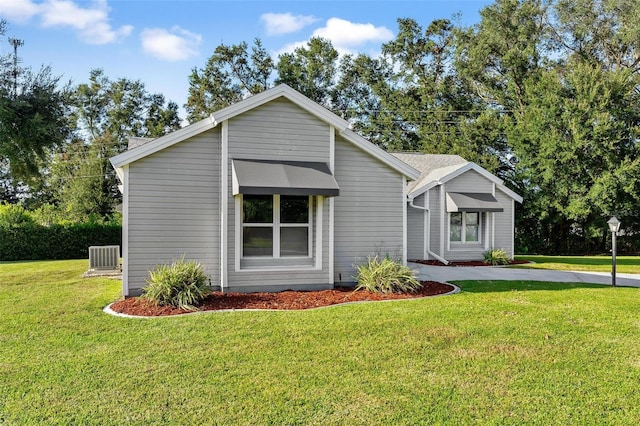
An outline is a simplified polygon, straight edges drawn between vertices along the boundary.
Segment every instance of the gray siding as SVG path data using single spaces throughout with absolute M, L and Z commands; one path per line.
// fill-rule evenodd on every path
M 448 250 L 449 228 L 449 217 L 446 211 L 446 205 L 441 206 L 440 194 L 443 188 L 438 186 L 429 190 L 430 224 L 430 250 L 450 261 L 465 260 L 481 260 L 485 251 L 493 245 L 496 248 L 504 248 L 511 254 L 513 250 L 511 237 L 513 232 L 511 198 L 497 189 L 495 193 L 496 198 L 504 208 L 504 212 L 495 213 L 495 232 L 493 228 L 494 221 L 489 213 L 483 215 L 482 230 L 482 239 L 481 244 L 457 245 L 453 243 Z M 493 193 L 493 183 L 475 171 L 471 170 L 445 183 L 444 192 L 462 192 Z M 441 227 L 440 216 L 443 212 L 445 216 L 443 234 L 445 243 L 443 253 L 440 252 L 440 245 Z
M 234 118 L 229 122 L 229 158 L 248 159 L 301 161 L 318 161 L 328 163 L 330 158 L 329 145 L 330 126 L 294 104 L 284 99 L 278 99 L 256 108 Z
M 286 259 L 260 261 L 263 266 L 256 270 L 246 269 L 236 270 L 236 210 L 235 199 L 232 194 L 232 171 L 231 162 L 232 158 L 296 161 L 316 161 L 330 163 L 330 126 L 287 100 L 278 99 L 249 111 L 230 120 L 228 131 L 229 138 L 228 189 L 228 286 L 226 290 L 246 292 L 261 291 L 279 291 L 289 289 L 313 289 L 330 287 L 328 274 L 329 204 L 327 199 L 323 199 L 322 254 L 322 268 L 318 270 L 303 266 L 282 266 Z M 318 208 L 314 208 L 313 223 L 313 266 L 317 255 L 316 248 L 317 230 L 316 213 Z M 318 204 L 315 196 L 314 205 Z M 301 263 L 298 259 L 293 263 Z
M 352 282 L 355 274 L 354 264 L 373 254 L 402 256 L 403 240 L 403 204 L 407 201 L 403 199 L 402 176 L 378 160 L 362 151 L 349 142 L 336 135 L 335 150 L 335 176 L 340 188 L 340 196 L 335 198 L 335 257 L 334 272 L 336 284 L 348 282 Z
M 477 172 L 473 170 L 470 170 L 462 174 L 447 182 L 445 186 L 447 192 L 457 192 L 480 193 L 491 193 L 493 189 L 493 183 Z
M 509 196 L 497 189 L 495 196 L 504 209 L 504 212 L 495 214 L 495 243 L 493 248 L 499 249 L 501 248 L 506 250 L 510 257 L 513 257 L 514 253 L 513 240 L 514 227 L 513 218 L 513 199 Z
M 187 140 L 129 165 L 128 210 L 128 259 L 128 283 L 130 295 L 139 294 L 149 271 L 159 264 L 171 262 L 182 257 L 199 261 L 203 264 L 214 285 L 218 283 L 220 274 L 219 253 L 220 242 L 219 209 L 220 141 L 218 128 Z
M 407 255 L 408 259 L 424 259 L 424 239 L 425 217 L 427 213 L 425 210 L 415 208 L 408 205 L 407 208 Z M 415 198 L 413 204 L 417 206 L 424 206 L 426 195 L 424 194 Z
M 462 244 L 451 243 L 449 246 L 449 215 L 446 213 L 444 234 L 445 240 L 445 248 L 444 257 L 450 261 L 475 260 L 482 260 L 487 246 L 491 241 L 492 230 L 491 227 L 492 221 L 489 214 L 483 214 L 481 221 L 481 242 L 476 244 L 472 243 Z M 474 170 L 470 170 L 445 183 L 445 192 L 492 193 L 494 184 L 489 180 Z M 487 239 L 487 228 L 488 230 L 488 242 Z

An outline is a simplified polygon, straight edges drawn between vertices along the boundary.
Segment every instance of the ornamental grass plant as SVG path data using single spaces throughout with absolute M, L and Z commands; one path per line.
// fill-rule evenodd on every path
M 207 277 L 203 266 L 198 262 L 191 260 L 185 261 L 184 256 L 182 259 L 175 261 L 170 265 L 163 264 L 158 266 L 150 272 L 147 280 L 148 286 L 144 288 L 142 297 L 152 301 L 159 306 L 172 306 L 187 310 L 197 310 L 197 307 L 204 298 L 207 292 Z
M 381 259 L 377 256 L 369 256 L 364 264 L 357 266 L 357 276 L 355 277 L 357 282 L 356 290 L 362 289 L 378 293 L 400 293 L 415 292 L 420 289 L 422 285 L 416 278 L 414 271 L 410 268 L 402 263 L 387 256 Z
M 493 265 L 505 265 L 509 263 L 509 257 L 505 249 L 490 249 L 483 254 L 485 263 Z

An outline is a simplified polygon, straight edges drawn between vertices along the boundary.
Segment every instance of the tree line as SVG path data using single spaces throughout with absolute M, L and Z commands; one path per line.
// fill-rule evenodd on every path
M 623 249 L 636 252 L 640 247 L 640 163 L 638 157 L 640 105 L 640 4 L 632 0 L 498 0 L 481 10 L 479 23 L 465 28 L 455 16 L 423 24 L 412 18 L 399 18 L 396 38 L 380 46 L 380 55 L 340 55 L 328 40 L 317 38 L 274 59 L 258 39 L 233 45 L 220 44 L 202 67 L 194 67 L 188 77 L 187 122 L 196 122 L 214 111 L 284 82 L 350 122 L 354 130 L 385 150 L 457 154 L 501 177 L 509 187 L 525 197 L 516 214 L 516 251 L 536 253 L 605 253 L 610 236 L 605 222 L 615 213 L 623 221 Z M 23 69 L 16 78 L 9 56 L 2 58 L 0 122 L 0 198 L 33 206 L 52 205 L 67 215 L 108 217 L 119 198 L 115 177 L 107 159 L 125 149 L 128 137 L 157 137 L 179 128 L 178 106 L 158 94 L 149 94 L 141 81 L 111 80 L 100 70 L 91 71 L 88 83 L 63 87 L 47 67 L 36 74 Z

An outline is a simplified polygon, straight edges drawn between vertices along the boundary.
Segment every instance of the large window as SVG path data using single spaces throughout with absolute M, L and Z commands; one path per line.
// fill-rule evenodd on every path
M 480 212 L 459 212 L 450 214 L 450 242 L 471 243 L 476 243 L 480 242 Z
M 242 257 L 249 257 L 263 256 L 276 258 L 283 257 L 310 257 L 310 233 L 311 227 L 310 200 L 309 196 L 259 195 L 244 195 L 242 206 Z

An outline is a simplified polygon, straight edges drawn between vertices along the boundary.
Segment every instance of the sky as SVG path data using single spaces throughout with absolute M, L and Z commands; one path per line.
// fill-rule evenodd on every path
M 180 106 L 181 118 L 185 116 L 183 106 L 188 98 L 188 77 L 194 68 L 204 68 L 208 59 L 219 44 L 232 45 L 245 41 L 250 44 L 258 37 L 273 57 L 306 43 L 311 37 L 320 36 L 330 40 L 340 53 L 364 53 L 376 56 L 382 44 L 393 39 L 397 33 L 397 18 L 413 18 L 425 29 L 433 19 L 458 17 L 456 22 L 466 26 L 478 23 L 480 10 L 492 2 L 488 0 L 425 0 L 395 1 L 391 0 L 293 1 L 267 0 L 263 1 L 187 0 L 0 0 L 0 16 L 8 22 L 8 31 L 0 43 L 0 54 L 13 52 L 8 37 L 24 40 L 18 52 L 23 65 L 36 70 L 43 66 L 50 66 L 53 74 L 75 84 L 88 83 L 90 70 L 100 68 L 111 81 L 121 78 L 142 81 L 149 93 L 160 93 Z

